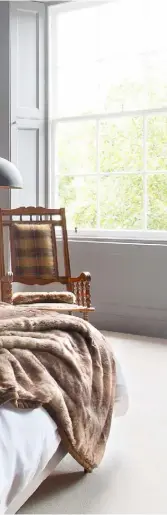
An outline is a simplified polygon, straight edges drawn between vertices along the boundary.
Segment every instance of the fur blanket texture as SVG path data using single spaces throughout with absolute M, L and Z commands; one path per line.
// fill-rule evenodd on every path
M 35 408 L 41 405 L 46 409 L 56 423 L 66 450 L 88 471 L 99 465 L 104 453 L 110 429 L 115 393 L 115 362 L 110 348 L 103 335 L 87 322 L 80 318 L 56 313 L 48 314 L 35 308 L 28 308 L 10 306 L 0 303 L 0 405 L 10 402 L 19 408 Z

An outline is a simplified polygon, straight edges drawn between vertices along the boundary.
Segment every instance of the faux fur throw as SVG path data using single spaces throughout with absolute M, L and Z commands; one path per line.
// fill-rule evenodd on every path
M 33 308 L 16 307 L 0 304 L 0 405 L 11 401 L 17 408 L 33 408 L 43 405 L 56 423 L 66 450 L 86 469 L 90 471 L 100 463 L 105 450 L 105 446 L 109 435 L 115 391 L 115 365 L 111 350 L 104 338 L 96 329 L 82 319 L 66 315 L 54 314 L 44 316 L 44 312 Z
M 14 293 L 13 296 L 13 304 L 17 305 L 20 304 L 24 304 L 43 303 L 62 303 L 75 304 L 76 300 L 75 295 L 71 292 L 67 292 L 63 291 L 65 292 L 34 292 Z

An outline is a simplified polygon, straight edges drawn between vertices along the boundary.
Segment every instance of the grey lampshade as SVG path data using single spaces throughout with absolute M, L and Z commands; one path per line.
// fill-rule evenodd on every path
M 0 157 L 0 188 L 9 188 L 13 189 L 14 188 L 19 189 L 23 188 L 23 183 L 21 175 L 19 171 L 14 164 L 7 160 Z

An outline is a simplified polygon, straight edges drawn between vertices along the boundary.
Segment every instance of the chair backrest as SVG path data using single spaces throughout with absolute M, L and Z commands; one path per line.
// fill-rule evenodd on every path
M 10 269 L 13 273 L 13 281 L 29 285 L 38 284 L 44 285 L 53 282 L 60 282 L 63 284 L 68 284 L 68 279 L 71 275 L 66 223 L 65 208 L 55 209 L 49 209 L 41 207 L 30 207 L 21 207 L 14 209 L 0 209 L 0 233 L 1 243 L 0 256 L 1 278 L 10 270 L 6 270 L 5 264 L 6 260 L 5 255 L 5 247 L 4 242 L 8 240 L 10 249 Z M 56 228 L 61 228 L 61 234 L 56 235 Z M 62 244 L 62 250 L 61 255 L 59 246 Z M 4 234 L 7 229 L 8 235 Z M 57 257 L 60 256 L 60 261 Z

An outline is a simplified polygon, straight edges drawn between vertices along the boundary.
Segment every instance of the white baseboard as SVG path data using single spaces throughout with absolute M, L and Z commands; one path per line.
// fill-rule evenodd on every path
M 111 309 L 109 312 L 109 305 L 104 311 L 104 306 L 99 310 L 99 306 L 95 313 L 91 315 L 90 321 L 94 325 L 99 329 L 104 330 L 110 330 L 115 332 L 119 332 L 149 336 L 156 337 L 167 338 L 167 309 L 159 309 L 144 307 L 121 306 L 117 309 L 113 309 L 113 305 L 111 305 Z

